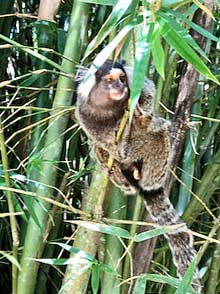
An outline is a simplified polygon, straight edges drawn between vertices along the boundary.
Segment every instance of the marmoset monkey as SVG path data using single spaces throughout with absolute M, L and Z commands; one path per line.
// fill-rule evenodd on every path
M 127 123 L 119 140 L 116 142 L 116 136 L 120 122 L 126 109 L 128 108 L 128 101 L 130 93 L 131 78 L 131 71 L 117 62 L 106 61 L 98 70 L 94 75 L 87 80 L 83 81 L 88 69 L 84 69 L 79 71 L 78 79 L 80 83 L 77 89 L 77 97 L 76 116 L 80 124 L 86 133 L 92 140 L 95 146 L 95 151 L 98 159 L 103 169 L 108 175 L 111 181 L 122 189 L 126 194 L 135 194 L 138 190 L 144 198 L 146 207 L 154 221 L 159 225 L 172 225 L 181 223 L 179 218 L 168 197 L 163 190 L 164 184 L 167 176 L 170 157 L 170 130 L 171 126 L 170 122 L 158 116 L 153 113 L 153 99 L 155 94 L 155 90 L 153 82 L 147 79 L 146 80 L 133 116 L 131 124 Z M 179 277 L 182 277 L 190 264 L 195 257 L 196 253 L 193 247 L 193 237 L 187 233 L 177 231 L 164 235 L 168 240 Z M 201 289 L 197 273 L 194 274 L 193 286 L 199 294 Z M 110 155 L 114 159 L 112 167 L 108 167 L 108 161 Z

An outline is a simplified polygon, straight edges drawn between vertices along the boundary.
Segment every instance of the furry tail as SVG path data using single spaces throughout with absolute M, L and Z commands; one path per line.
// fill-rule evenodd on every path
M 168 241 L 170 249 L 172 253 L 174 263 L 177 269 L 177 273 L 180 278 L 182 278 L 187 269 L 195 257 L 196 256 L 196 252 L 193 246 L 193 236 L 188 233 L 184 232 L 172 231 L 174 232 L 164 235 Z M 162 226 L 166 226 L 184 223 L 180 219 L 172 205 L 168 197 L 167 198 L 162 190 L 160 191 L 142 192 L 145 200 L 145 205 L 152 218 L 154 222 Z M 201 286 L 198 273 L 198 269 L 194 274 L 192 286 L 197 292 L 198 294 L 201 293 Z

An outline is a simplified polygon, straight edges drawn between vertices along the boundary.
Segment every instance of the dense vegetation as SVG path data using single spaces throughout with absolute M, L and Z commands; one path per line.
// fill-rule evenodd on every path
M 149 293 L 193 293 L 189 286 L 195 264 L 194 262 L 182 281 L 178 281 L 167 244 L 162 235 L 168 228 L 155 228 L 144 208 L 142 199 L 138 196 L 125 197 L 119 189 L 112 186 L 97 165 L 90 145 L 84 133 L 80 130 L 74 117 L 75 90 L 74 77 L 78 66 L 93 62 L 92 72 L 108 58 L 126 60 L 127 64 L 134 67 L 134 79 L 132 84 L 130 117 L 141 90 L 145 75 L 154 80 L 157 90 L 154 106 L 156 112 L 173 122 L 174 130 L 172 141 L 173 156 L 171 165 L 172 175 L 166 187 L 175 206 L 192 231 L 198 252 L 197 261 L 205 294 L 220 294 L 220 210 L 220 126 L 219 53 L 220 15 L 218 4 L 210 0 L 198 1 L 176 0 L 150 1 L 128 0 L 78 0 L 70 1 L 6 0 L 0 2 L 0 143 L 1 152 L 0 173 L 0 292 L 17 294 L 50 293 L 100 293 L 104 294 Z

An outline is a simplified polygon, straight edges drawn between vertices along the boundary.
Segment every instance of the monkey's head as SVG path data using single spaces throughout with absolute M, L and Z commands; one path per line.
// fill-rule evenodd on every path
M 128 100 L 129 96 L 129 90 L 128 81 L 125 70 L 121 64 L 117 62 L 113 63 L 110 61 L 106 61 L 98 70 L 93 76 L 89 77 L 87 81 L 81 83 L 78 88 L 78 96 L 89 104 L 94 106 L 98 109 L 108 108 L 120 106 L 122 102 L 123 103 Z

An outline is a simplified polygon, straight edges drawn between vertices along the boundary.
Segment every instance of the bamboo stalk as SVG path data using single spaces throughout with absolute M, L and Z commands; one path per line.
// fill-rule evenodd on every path
M 37 258 L 40 251 L 41 253 L 44 246 L 43 239 L 47 224 L 48 214 L 46 210 L 42 208 L 42 204 L 35 202 L 33 208 L 38 216 L 38 218 L 41 228 L 38 227 L 32 218 L 30 219 L 27 230 L 21 262 L 22 270 L 20 273 L 18 283 L 18 294 L 32 294 L 34 291 L 39 264 L 28 258 Z M 50 188 L 55 185 L 57 172 L 57 165 L 60 159 L 62 149 L 65 130 L 67 125 L 68 115 L 65 115 L 57 119 L 51 118 L 49 122 L 50 129 L 49 127 L 45 140 L 41 168 L 41 172 L 39 175 L 38 182 L 41 183 L 38 187 L 36 193 L 43 194 L 43 196 L 50 198 L 53 197 L 53 189 Z M 60 69 L 68 73 L 72 73 L 75 68 L 75 63 L 79 58 L 80 54 L 79 54 L 83 41 L 83 36 L 81 35 L 82 39 L 78 37 L 81 29 L 81 24 L 86 25 L 88 15 L 87 13 L 88 5 L 74 0 L 69 30 L 64 55 L 70 58 L 75 62 L 71 62 L 67 59 L 63 59 Z M 56 94 L 54 100 L 52 113 L 52 116 L 56 115 L 59 107 L 67 107 L 71 105 L 72 99 L 72 92 L 64 90 L 73 88 L 73 82 L 65 77 L 64 76 L 60 76 L 58 81 Z M 43 204 L 46 209 L 50 207 L 45 201 Z M 52 61 L 51 66 L 55 65 Z M 36 54 L 34 56 L 39 57 Z
M 102 209 L 106 191 L 106 184 L 107 178 L 103 174 L 99 172 L 98 167 L 93 173 L 92 180 L 88 194 L 86 198 L 83 202 L 83 210 L 88 213 L 93 214 L 98 217 L 102 215 L 103 212 Z M 87 288 L 90 277 L 91 268 L 82 273 L 78 273 L 82 267 L 82 265 L 77 265 L 77 259 L 76 262 L 68 265 L 66 269 L 65 276 L 63 280 L 62 287 L 59 292 L 61 294 L 68 294 L 73 293 L 82 294 L 86 293 Z M 74 242 L 74 247 L 78 248 L 91 255 L 95 256 L 101 233 L 93 231 L 80 227 L 77 232 Z M 70 258 L 74 258 L 75 254 L 71 254 Z
M 217 293 L 216 290 L 216 288 L 219 282 L 220 262 L 219 264 L 220 256 L 220 246 L 219 244 L 215 244 L 215 246 L 212 257 L 212 262 L 209 271 L 209 277 L 207 282 L 207 286 L 205 292 L 207 294 Z M 220 242 L 220 227 L 217 232 L 217 238 Z
M 123 252 L 123 248 L 121 243 L 116 236 L 106 235 L 106 243 L 105 250 L 104 263 L 112 268 L 116 271 L 118 275 L 122 276 L 122 263 L 118 264 L 118 260 L 119 260 Z M 113 219 L 125 219 L 126 213 L 126 204 L 128 199 L 122 193 L 119 188 L 114 187 L 110 186 L 113 188 L 109 191 L 110 199 L 107 199 L 109 203 L 107 211 L 107 216 Z M 104 272 L 102 276 L 101 283 L 101 294 L 120 294 L 119 277 L 108 272 Z M 123 227 L 123 224 L 118 224 L 119 227 Z
M 143 204 L 143 200 L 141 196 L 139 195 L 136 196 L 136 197 L 134 210 L 132 220 L 134 222 L 131 226 L 130 231 L 131 236 L 133 236 L 136 234 L 138 226 L 135 222 L 139 220 L 141 215 Z M 134 250 L 134 247 L 133 240 L 129 240 L 127 247 L 129 248 L 129 255 L 126 255 L 126 256 L 123 269 L 123 278 L 125 281 L 128 277 L 133 275 L 133 265 L 131 265 L 130 258 Z M 129 287 L 129 291 L 126 284 L 124 284 L 122 289 L 122 293 L 125 294 L 131 291 L 133 285 L 131 284 Z
M 6 190 L 8 206 L 10 215 L 9 214 L 10 221 L 12 238 L 13 242 L 13 256 L 17 261 L 18 255 L 19 237 L 17 227 L 17 221 L 16 219 L 14 207 L 12 199 L 12 193 L 10 190 L 11 185 L 10 183 L 9 168 L 7 152 L 5 144 L 4 136 L 2 126 L 0 120 L 0 141 L 1 155 L 4 172 L 6 187 L 10 189 Z M 16 287 L 17 289 L 17 281 L 18 269 L 17 267 L 13 262 L 12 267 L 12 294 L 16 294 L 17 292 Z

